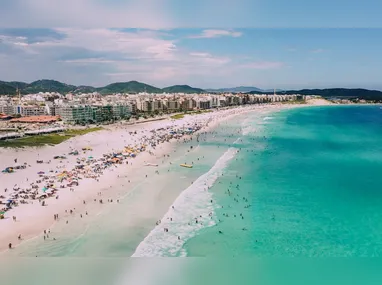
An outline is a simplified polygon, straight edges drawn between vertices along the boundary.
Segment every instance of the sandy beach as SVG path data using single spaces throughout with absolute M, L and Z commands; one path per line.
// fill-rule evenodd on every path
M 39 148 L 9 149 L 0 149 L 0 169 L 23 165 L 26 169 L 17 169 L 12 173 L 0 173 L 0 182 L 1 208 L 5 209 L 4 218 L 0 222 L 2 233 L 0 237 L 0 251 L 7 252 L 10 245 L 14 248 L 37 237 L 52 240 L 59 238 L 54 232 L 55 224 L 60 223 L 60 227 L 80 218 L 82 227 L 93 220 L 102 207 L 112 207 L 116 204 L 141 182 L 157 174 L 156 166 L 171 162 L 170 156 L 176 145 L 207 131 L 220 123 L 237 115 L 258 110 L 270 112 L 298 106 L 294 105 L 273 104 L 269 105 L 241 107 L 196 115 L 188 115 L 181 119 L 157 121 L 134 125 L 115 124 L 104 130 L 73 138 L 58 145 Z M 136 205 L 142 208 L 136 215 L 144 215 L 145 211 L 151 211 L 143 205 Z M 78 150 L 78 155 L 69 155 L 74 152 Z M 315 101 L 314 106 L 321 103 Z

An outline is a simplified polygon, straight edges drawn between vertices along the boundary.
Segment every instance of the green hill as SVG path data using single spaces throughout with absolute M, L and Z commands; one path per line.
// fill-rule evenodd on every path
M 156 93 L 162 93 L 162 89 L 146 84 L 136 81 L 130 81 L 128 82 L 119 82 L 110 84 L 104 87 L 98 88 L 97 90 L 102 94 L 123 93 L 137 93 L 141 92 Z
M 106 86 L 97 88 L 90 86 L 76 86 L 67 84 L 54 80 L 39 80 L 29 83 L 14 81 L 8 82 L 0 81 L 0 95 L 16 95 L 16 89 L 19 88 L 22 94 L 36 93 L 41 92 L 57 92 L 63 94 L 70 92 L 81 93 L 99 92 L 102 94 L 125 93 L 137 93 L 141 92 L 156 93 L 200 93 L 207 92 L 202 89 L 190 87 L 189 85 L 177 85 L 171 86 L 161 89 L 154 86 L 136 81 L 122 82 L 113 83 Z M 327 98 L 355 98 L 378 101 L 382 101 L 382 91 L 375 90 L 359 89 L 333 88 L 326 89 L 307 89 L 299 90 L 277 91 L 277 94 L 290 94 L 313 95 L 318 95 Z M 246 94 L 273 94 L 273 90 L 269 90 L 269 92 L 254 90 Z M 249 87 L 237 87 L 244 89 Z
M 16 93 L 16 88 L 12 86 L 7 82 L 0 81 L 0 94 L 13 95 L 17 94 Z
M 163 92 L 170 93 L 201 93 L 206 92 L 202 89 L 190 87 L 189 85 L 173 85 L 175 86 L 170 86 L 162 89 Z
M 77 86 L 75 90 L 74 89 L 74 93 L 90 93 L 97 92 L 97 88 L 90 86 Z
M 48 92 L 54 92 L 65 93 L 73 91 L 76 89 L 76 86 L 70 85 L 53 80 L 49 80 L 43 79 L 45 80 L 38 80 L 33 82 L 29 84 L 24 88 L 22 90 L 23 93 L 29 93 Z

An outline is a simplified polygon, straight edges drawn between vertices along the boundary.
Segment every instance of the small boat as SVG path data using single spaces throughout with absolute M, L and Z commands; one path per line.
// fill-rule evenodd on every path
M 184 164 L 180 164 L 181 167 L 191 168 L 194 166 L 192 165 Z

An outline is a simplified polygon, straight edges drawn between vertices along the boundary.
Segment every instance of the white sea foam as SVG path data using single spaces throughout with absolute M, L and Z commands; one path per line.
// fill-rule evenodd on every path
M 264 117 L 263 119 L 264 121 L 269 120 L 271 120 L 275 117 Z
M 215 182 L 229 162 L 237 153 L 237 149 L 233 148 L 229 148 L 216 162 L 214 166 L 206 173 L 201 176 L 189 187 L 180 194 L 173 204 L 174 209 L 171 207 L 162 219 L 160 224 L 153 229 L 149 234 L 138 246 L 132 257 L 149 257 L 172 256 L 186 256 L 187 252 L 182 248 L 185 242 L 196 235 L 200 229 L 215 225 L 216 221 L 209 216 L 210 213 L 214 213 L 215 204 L 211 203 L 212 195 L 208 190 Z M 168 228 L 168 232 L 163 231 Z M 197 217 L 198 223 L 195 222 Z
M 247 135 L 255 130 L 251 124 L 251 118 L 249 117 L 243 121 L 241 125 L 242 133 L 242 135 L 246 136 Z

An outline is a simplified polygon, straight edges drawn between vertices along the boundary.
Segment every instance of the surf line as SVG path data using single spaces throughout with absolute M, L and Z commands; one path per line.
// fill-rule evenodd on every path
M 238 150 L 232 146 L 216 161 L 214 165 L 209 171 L 202 175 L 191 185 L 182 192 L 177 198 L 164 216 L 161 221 L 145 238 L 138 246 L 132 257 L 152 257 L 177 256 L 181 251 L 186 241 L 195 236 L 201 228 L 215 226 L 216 220 L 210 218 L 214 216 L 215 203 L 211 203 L 213 194 L 208 190 L 222 174 L 223 170 L 227 167 L 229 163 L 235 156 Z

